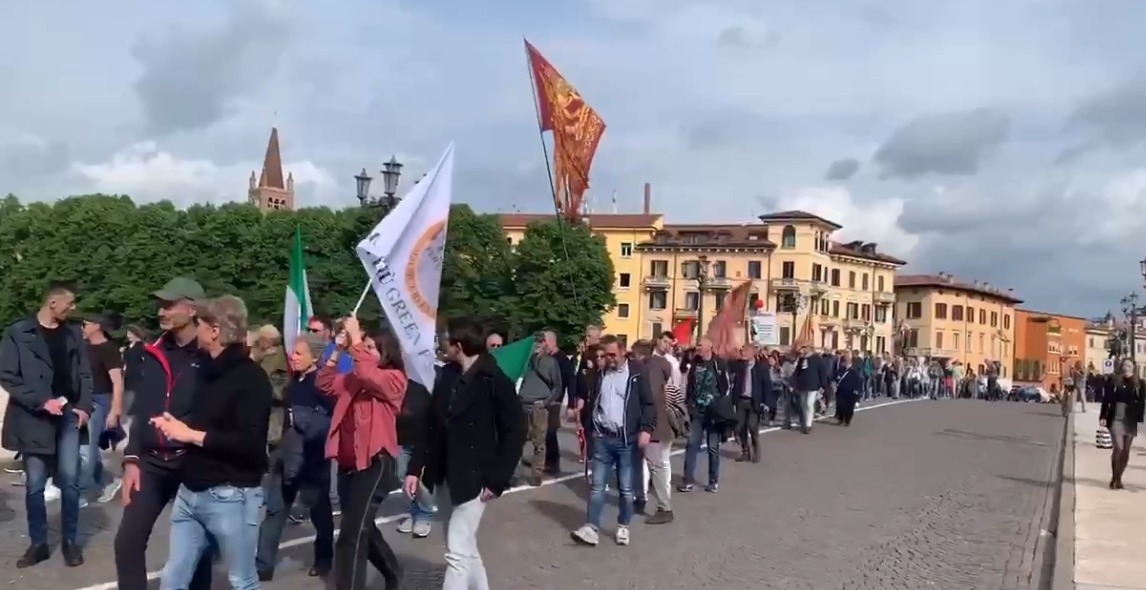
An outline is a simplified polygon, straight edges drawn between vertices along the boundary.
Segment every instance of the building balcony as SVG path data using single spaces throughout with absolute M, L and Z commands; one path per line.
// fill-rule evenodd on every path
M 647 276 L 642 279 L 643 287 L 647 290 L 667 290 L 671 288 L 672 280 L 666 276 Z
M 873 293 L 873 298 L 874 302 L 878 305 L 893 305 L 895 302 L 895 297 L 894 293 L 880 292 Z
M 726 277 L 711 277 L 705 280 L 705 285 L 706 289 L 715 290 L 730 290 L 732 285 L 730 280 Z
M 843 327 L 848 330 L 857 330 L 862 329 L 868 324 L 864 320 L 857 318 L 845 318 L 843 321 Z
M 953 359 L 959 357 L 959 351 L 951 349 L 935 348 L 912 347 L 905 350 L 906 356 L 917 356 L 943 358 Z
M 674 310 L 673 319 L 696 318 L 698 313 L 696 309 L 678 308 Z
M 825 281 L 812 280 L 809 284 L 809 292 L 812 297 L 819 297 L 825 295 L 828 290 L 828 285 Z
M 803 290 L 803 281 L 793 278 L 773 278 L 770 282 L 772 290 L 779 292 L 799 292 Z

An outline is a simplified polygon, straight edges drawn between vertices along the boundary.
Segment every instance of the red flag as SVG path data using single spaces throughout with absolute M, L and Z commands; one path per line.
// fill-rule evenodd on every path
M 753 282 L 749 280 L 739 285 L 730 292 L 726 298 L 722 307 L 709 325 L 707 336 L 713 343 L 713 353 L 726 358 L 735 357 L 739 352 L 743 339 L 737 337 L 737 328 L 744 325 L 747 313 L 748 295 Z
M 682 345 L 688 345 L 691 341 L 691 336 L 693 329 L 695 318 L 686 318 L 675 325 L 672 329 L 672 333 L 675 340 Z M 654 337 L 659 337 L 659 335 L 654 335 Z

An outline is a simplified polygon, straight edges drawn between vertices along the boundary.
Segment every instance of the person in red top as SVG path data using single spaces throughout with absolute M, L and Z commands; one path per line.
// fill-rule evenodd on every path
M 381 330 L 364 335 L 357 319 L 352 316 L 344 319 L 343 330 L 336 338 L 337 347 L 316 376 L 317 388 L 335 400 L 326 446 L 326 458 L 335 459 L 339 469 L 338 483 L 342 507 L 341 527 L 335 550 L 335 586 L 341 590 L 358 590 L 366 587 L 366 562 L 374 563 L 384 578 L 387 590 L 397 589 L 401 586 L 402 572 L 396 556 L 374 523 L 381 500 L 398 487 L 395 460 L 399 452 L 396 430 L 396 418 L 401 409 L 407 381 L 397 340 L 388 330 Z M 339 374 L 338 364 L 341 355 L 349 355 L 354 364 L 351 372 Z

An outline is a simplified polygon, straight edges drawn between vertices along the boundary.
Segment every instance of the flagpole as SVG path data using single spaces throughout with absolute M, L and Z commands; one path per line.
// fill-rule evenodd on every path
M 371 288 L 371 282 L 368 280 L 358 300 L 351 313 L 352 316 L 357 316 L 357 314 Z
M 531 91 L 534 98 L 535 115 L 538 126 L 538 133 L 549 182 L 559 228 L 562 248 L 566 261 L 567 274 L 575 307 L 579 307 L 576 285 L 572 275 L 572 270 L 569 266 L 570 256 L 565 235 L 567 222 L 559 205 L 558 196 L 547 145 L 544 140 L 544 132 L 540 109 L 540 99 L 537 81 L 534 77 L 534 72 L 527 39 L 523 36 L 523 43 L 525 47 L 527 71 L 530 80 Z

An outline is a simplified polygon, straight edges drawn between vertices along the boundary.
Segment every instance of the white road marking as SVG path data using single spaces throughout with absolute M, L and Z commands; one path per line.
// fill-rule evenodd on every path
M 915 398 L 889 401 L 875 405 L 862 406 L 856 407 L 856 412 L 871 410 L 924 400 L 929 398 Z M 315 535 L 309 535 L 281 542 L 279 546 L 279 550 L 312 543 L 315 539 Z M 584 473 L 575 473 L 543 481 L 541 487 L 558 484 L 584 477 Z M 117 583 L 113 581 L 79 588 L 74 590 L 117 590 Z M 395 522 L 405 517 L 405 513 L 377 518 L 375 524 L 380 525 Z M 524 485 L 508 489 L 502 495 L 514 494 L 537 489 L 537 486 Z M 768 427 L 759 430 L 760 435 L 781 430 L 781 427 Z M 149 572 L 147 578 L 150 581 L 159 578 L 161 571 Z M 672 457 L 683 454 L 686 450 L 682 448 L 671 452 Z M 827 415 L 817 419 L 817 421 L 833 419 Z M 392 494 L 401 493 L 401 490 L 395 490 Z M 708 445 L 702 444 L 701 449 L 705 449 Z M 339 533 L 336 529 L 335 536 Z

